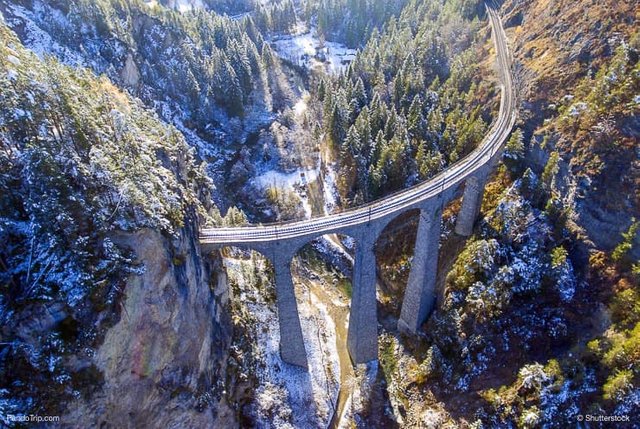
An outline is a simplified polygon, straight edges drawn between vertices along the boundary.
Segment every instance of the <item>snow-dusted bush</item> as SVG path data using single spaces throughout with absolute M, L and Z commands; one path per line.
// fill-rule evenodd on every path
M 538 391 L 542 388 L 543 384 L 549 381 L 549 376 L 545 372 L 543 366 L 537 363 L 533 364 L 527 365 L 520 369 L 518 376 L 521 381 L 521 387 L 527 390 L 533 390 Z

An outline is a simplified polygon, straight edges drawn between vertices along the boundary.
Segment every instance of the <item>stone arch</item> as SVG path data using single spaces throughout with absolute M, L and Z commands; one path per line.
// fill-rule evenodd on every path
M 397 298 L 403 296 L 407 280 L 404 276 L 409 272 L 401 269 L 414 254 L 416 236 L 420 214 L 420 208 L 408 208 L 389 217 L 381 226 L 376 242 L 375 251 L 379 269 L 381 304 L 385 310 L 399 318 L 401 301 Z M 392 273 L 400 273 L 400 279 L 398 275 Z M 386 262 L 383 267 L 382 261 Z
M 229 247 L 257 253 L 266 259 L 271 265 L 273 274 L 273 283 L 275 287 L 276 304 L 280 336 L 280 356 L 284 362 L 307 369 L 308 367 L 306 351 L 304 343 L 290 265 L 292 256 L 286 251 L 286 243 L 262 242 L 245 242 L 216 247 L 222 250 Z
M 356 363 L 365 363 L 377 359 L 377 318 L 376 281 L 375 270 L 370 269 L 375 263 L 373 248 L 375 242 L 377 227 L 368 232 L 366 227 L 360 226 L 330 233 L 299 241 L 300 245 L 296 254 L 306 251 L 320 238 L 328 236 L 324 242 L 324 246 L 333 246 L 337 252 L 347 256 L 353 260 L 344 262 L 353 264 L 350 280 L 351 285 L 350 290 L 341 290 L 340 293 L 349 298 L 349 323 L 346 344 L 351 360 Z M 353 243 L 352 256 L 341 241 L 331 235 L 340 235 L 348 237 Z M 332 265 L 333 261 L 324 261 L 328 265 Z M 318 249 L 326 251 L 326 247 Z
M 354 235 L 341 232 L 329 233 L 318 236 L 308 237 L 304 240 L 300 240 L 293 248 L 292 263 L 292 271 L 294 268 L 293 263 L 296 258 L 305 259 L 309 264 L 300 264 L 315 267 L 317 271 L 323 271 L 320 274 L 331 272 L 338 275 L 341 278 L 337 286 L 340 294 L 347 299 L 351 299 L 351 291 L 352 275 L 355 252 L 357 251 L 357 240 Z M 353 242 L 354 246 L 350 247 L 348 242 Z M 341 280 L 349 284 L 340 283 Z
M 408 273 L 406 278 L 385 279 L 385 270 L 381 269 L 382 284 L 381 291 L 382 300 L 390 312 L 398 317 L 398 325 L 401 330 L 416 332 L 427 317 L 436 301 L 435 287 L 438 265 L 439 243 L 441 228 L 441 222 L 444 199 L 436 197 L 419 205 L 407 208 L 395 214 L 383 225 L 376 247 L 376 255 L 378 259 L 389 259 L 400 266 L 394 267 L 394 272 Z M 408 265 L 410 270 L 403 269 Z M 396 298 L 403 296 L 401 301 Z M 402 302 L 401 306 L 395 304 Z

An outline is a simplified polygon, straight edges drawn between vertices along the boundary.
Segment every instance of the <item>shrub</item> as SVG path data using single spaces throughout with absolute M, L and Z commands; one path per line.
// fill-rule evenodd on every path
M 568 253 L 566 249 L 562 246 L 558 246 L 552 250 L 551 255 L 551 264 L 553 268 L 558 268 L 565 264 L 567 259 Z
M 624 328 L 632 326 L 640 322 L 640 295 L 635 289 L 627 289 L 615 294 L 609 307 L 613 321 Z
M 629 370 L 621 370 L 623 371 L 618 371 L 612 376 L 608 378 L 603 388 L 603 396 L 605 400 L 620 401 L 633 389 L 633 373 Z
M 640 228 L 640 222 L 636 221 L 634 217 L 629 228 L 626 232 L 622 234 L 623 239 L 619 245 L 614 249 L 611 256 L 613 261 L 625 267 L 626 266 L 631 265 L 631 261 L 629 259 L 629 254 L 633 247 L 633 243 L 639 228 Z

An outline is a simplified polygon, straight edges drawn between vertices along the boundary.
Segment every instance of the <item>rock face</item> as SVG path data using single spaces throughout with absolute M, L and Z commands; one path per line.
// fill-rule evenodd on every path
M 224 387 L 224 364 L 230 336 L 230 324 L 224 308 L 228 296 L 226 281 L 216 281 L 208 262 L 203 262 L 194 230 L 184 230 L 179 238 L 172 241 L 155 232 L 146 230 L 119 238 L 119 243 L 132 247 L 145 267 L 144 275 L 131 277 L 127 283 L 119 322 L 107 332 L 103 343 L 96 352 L 92 361 L 104 377 L 103 387 L 88 400 L 80 399 L 69 406 L 70 413 L 62 418 L 65 427 L 74 427 L 79 422 L 88 427 L 167 427 L 209 427 L 215 423 L 217 405 Z
M 140 78 L 140 73 L 131 53 L 129 53 L 126 58 L 125 65 L 121 73 L 121 78 L 125 85 L 133 89 L 137 88 Z
M 634 155 L 631 151 L 624 152 L 619 141 L 615 149 L 596 152 L 596 133 L 564 133 L 559 131 L 558 105 L 574 97 L 577 84 L 587 72 L 595 74 L 609 61 L 620 43 L 633 32 L 635 4 L 610 0 L 594 2 L 587 8 L 582 2 L 558 1 L 552 9 L 546 0 L 508 0 L 503 3 L 502 12 L 510 36 L 522 108 L 520 112 L 521 126 L 531 141 L 527 163 L 541 173 L 552 151 L 558 151 L 561 156 L 553 186 L 565 205 L 570 206 L 575 215 L 572 219 L 593 246 L 609 252 L 622 240 L 622 234 L 627 231 L 638 211 L 637 199 L 630 185 L 611 174 L 592 171 L 585 167 L 593 159 L 602 160 L 603 165 L 625 165 L 619 169 L 626 178 L 637 177 L 637 167 L 628 167 L 624 162 Z M 635 116 L 631 116 L 617 124 L 621 131 L 616 140 L 636 138 L 634 132 Z M 631 252 L 633 257 L 640 257 L 640 236 Z M 616 159 L 613 152 L 623 154 Z

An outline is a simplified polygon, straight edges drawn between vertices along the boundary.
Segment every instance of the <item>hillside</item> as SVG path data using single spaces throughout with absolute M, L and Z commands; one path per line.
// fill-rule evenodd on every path
M 481 25 L 472 7 L 467 8 L 465 2 L 450 2 L 444 5 L 428 2 L 409 2 L 398 20 L 392 19 L 383 32 L 375 32 L 343 76 L 321 80 L 312 95 L 314 120 L 321 125 L 315 134 L 322 134 L 321 146 L 327 154 L 323 160 L 327 163 L 335 162 L 339 180 L 337 184 L 343 206 L 352 206 L 371 201 L 429 178 L 463 157 L 477 146 L 488 127 L 497 108 L 497 97 L 491 78 L 482 79 L 492 73 L 491 64 L 480 59 L 488 56 L 487 40 L 478 35 Z
M 637 336 L 638 298 L 638 166 L 639 65 L 638 60 L 637 7 L 630 3 L 594 2 L 560 2 L 551 7 L 546 1 L 506 2 L 502 8 L 512 43 L 521 104 L 519 127 L 508 144 L 504 162 L 488 186 L 476 234 L 464 244 L 451 235 L 441 249 L 441 295 L 438 308 L 425 327 L 426 343 L 392 335 L 381 346 L 386 382 L 399 398 L 391 403 L 406 412 L 405 424 L 468 426 L 566 427 L 574 425 L 577 414 L 635 416 L 638 412 Z M 408 254 L 397 248 L 383 252 L 381 265 L 406 273 Z M 386 286 L 400 291 L 405 277 L 389 277 Z M 413 233 L 409 223 L 406 235 L 409 244 Z M 455 204 L 445 216 L 455 217 Z M 396 231 L 390 241 L 401 242 Z
M 103 74 L 114 83 L 155 111 L 163 121 L 174 125 L 196 151 L 198 159 L 206 161 L 207 173 L 215 182 L 214 199 L 226 209 L 235 196 L 226 192 L 229 166 L 249 137 L 272 124 L 276 111 L 288 106 L 290 89 L 277 60 L 251 20 L 235 20 L 200 8 L 182 13 L 138 0 L 123 2 L 110 0 L 65 2 L 31 0 L 23 2 L 0 2 L 0 9 L 7 23 L 19 36 L 25 45 L 40 55 L 53 55 L 65 64 L 89 68 L 97 75 Z
M 89 397 L 101 388 L 110 391 L 110 375 L 127 361 L 116 349 L 100 347 L 114 335 L 110 329 L 122 323 L 123 312 L 130 325 L 156 323 L 153 316 L 140 314 L 140 308 L 127 304 L 133 295 L 146 293 L 149 300 L 164 287 L 191 290 L 191 299 L 164 298 L 158 301 L 159 306 L 184 305 L 184 323 L 172 326 L 178 336 L 192 333 L 168 346 L 166 352 L 203 346 L 200 342 L 224 332 L 224 323 L 203 324 L 203 315 L 216 301 L 202 272 L 210 272 L 193 251 L 197 238 L 197 224 L 221 220 L 209 199 L 211 184 L 178 130 L 161 122 L 157 116 L 104 78 L 97 78 L 88 70 L 70 68 L 51 58 L 42 61 L 24 47 L 3 22 L 0 26 L 1 137 L 0 144 L 0 237 L 4 245 L 0 250 L 2 294 L 0 298 L 2 349 L 0 356 L 0 408 L 3 424 L 10 424 L 7 415 L 25 412 L 60 414 L 72 400 Z M 197 376 L 210 371 L 217 357 L 199 367 L 191 356 L 185 358 Z M 106 367 L 91 358 L 114 352 L 122 363 Z M 128 394 L 149 395 L 140 385 Z M 194 390 L 206 388 L 212 381 L 203 379 Z M 157 375 L 152 363 L 147 367 L 149 377 Z M 131 335 L 126 331 L 117 336 L 121 342 Z M 124 395 L 120 395 L 120 407 L 128 407 Z M 144 343 L 145 332 L 136 335 Z M 200 308 L 192 305 L 201 299 Z M 90 421 L 88 412 L 83 418 Z

